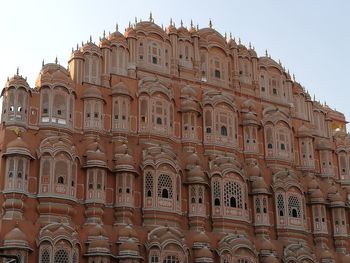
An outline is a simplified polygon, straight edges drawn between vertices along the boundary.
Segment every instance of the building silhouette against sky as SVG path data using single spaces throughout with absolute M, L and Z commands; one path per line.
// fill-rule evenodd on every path
M 177 28 L 172 23 L 164 29 L 154 23 L 151 16 L 148 21 L 139 21 L 127 28 L 123 34 L 118 31 L 102 36 L 98 45 L 90 41 L 72 50 L 68 70 L 57 63 L 44 64 L 32 88 L 18 72 L 8 80 L 2 92 L 1 158 L 0 201 L 2 208 L 0 235 L 0 248 L 3 253 L 20 255 L 24 262 L 56 263 L 75 262 L 103 263 L 112 262 L 190 263 L 258 263 L 283 262 L 287 263 L 350 262 L 349 249 L 350 138 L 346 131 L 344 115 L 314 100 L 281 65 L 266 54 L 259 56 L 250 45 L 246 47 L 230 36 L 223 36 L 211 27 L 199 29 L 192 24 L 187 28 L 182 25 Z

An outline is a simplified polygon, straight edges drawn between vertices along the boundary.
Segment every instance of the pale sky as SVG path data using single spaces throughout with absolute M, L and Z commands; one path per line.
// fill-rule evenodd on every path
M 283 1 L 279 0 L 252 0 L 248 1 L 228 0 L 214 0 L 191 1 L 187 0 L 159 1 L 79 0 L 31 0 L 12 0 L 10 1 L 0 1 L 0 87 L 5 84 L 7 76 L 13 76 L 18 66 L 21 75 L 27 76 L 29 85 L 33 88 L 36 77 L 40 70 L 43 58 L 46 62 L 54 62 L 56 55 L 60 64 L 66 66 L 73 46 L 92 37 L 96 43 L 104 30 L 114 32 L 116 23 L 119 23 L 119 31 L 123 32 L 129 21 L 134 22 L 135 18 L 147 20 L 151 10 L 156 24 L 167 26 L 171 17 L 178 27 L 182 18 L 185 26 L 189 26 L 191 18 L 200 27 L 207 27 L 210 18 L 214 28 L 222 34 L 231 32 L 236 39 L 241 38 L 243 44 L 247 45 L 251 42 L 259 56 L 263 56 L 266 48 L 276 62 L 280 59 L 282 63 L 311 94 L 316 94 L 316 99 L 322 102 L 326 101 L 329 106 L 343 112 L 350 121 L 350 86 L 349 82 L 350 72 L 350 0 L 320 0 L 316 1 L 298 0 Z

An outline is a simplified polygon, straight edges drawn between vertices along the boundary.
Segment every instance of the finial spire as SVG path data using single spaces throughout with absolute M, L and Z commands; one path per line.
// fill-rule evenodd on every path
M 197 24 L 196 29 L 198 32 L 199 28 L 199 25 Z
M 135 25 L 137 22 L 137 17 L 135 15 Z
M 105 38 L 106 32 L 105 34 L 105 29 L 103 32 L 103 38 Z
M 193 20 L 191 18 L 190 25 L 192 29 L 193 27 Z
M 90 34 L 90 40 L 89 38 L 91 44 L 92 40 L 92 36 Z
M 76 49 L 77 51 L 79 48 L 79 44 L 77 42 Z
M 173 24 L 173 21 L 171 17 L 170 19 L 170 26 L 174 25 Z
M 16 74 L 18 77 L 19 73 L 19 67 L 17 67 Z
M 117 22 L 116 24 L 116 32 L 120 31 L 119 30 L 119 27 Z
M 266 48 L 265 53 L 265 57 L 268 57 L 268 52 Z
M 238 41 L 239 45 L 241 45 L 241 41 L 240 36 Z
M 212 22 L 210 18 L 209 23 L 209 27 L 212 28 Z
M 183 20 L 181 18 L 180 22 L 180 26 L 183 27 Z
M 225 31 L 224 36 L 225 40 L 227 40 L 227 33 Z
M 58 64 L 58 60 L 57 55 L 55 59 L 55 64 Z
M 153 22 L 152 12 L 150 12 L 149 19 L 150 22 Z
M 129 20 L 129 24 L 128 27 L 131 28 L 131 22 Z
M 230 32 L 230 39 L 232 39 L 232 32 Z
M 45 61 L 44 63 L 44 58 L 42 61 L 42 67 L 44 67 Z
M 251 42 L 249 42 L 249 49 L 251 49 Z
M 295 81 L 295 74 L 293 72 L 293 81 Z

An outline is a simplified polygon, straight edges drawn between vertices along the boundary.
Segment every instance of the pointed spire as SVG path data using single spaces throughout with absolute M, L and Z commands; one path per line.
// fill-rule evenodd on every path
M 90 34 L 90 40 L 89 38 L 91 44 L 92 40 L 92 36 Z
M 162 30 L 164 30 L 164 26 L 162 22 L 161 26 Z
M 170 19 L 170 22 L 169 23 L 171 27 L 173 25 L 173 21 L 171 17 Z
M 77 51 L 79 48 L 79 44 L 77 42 L 76 49 Z
M 105 38 L 106 34 L 105 29 L 103 32 L 103 38 Z
M 135 15 L 135 24 L 137 24 L 137 17 Z
M 251 49 L 251 42 L 249 42 L 249 49 Z
M 119 27 L 117 22 L 116 24 L 116 32 L 120 31 L 119 30 Z
M 196 30 L 199 31 L 199 25 L 197 23 Z
M 210 18 L 209 23 L 209 27 L 212 28 L 212 22 Z
M 240 37 L 238 41 L 239 45 L 241 45 L 241 41 Z
M 191 19 L 190 23 L 190 27 L 193 28 L 193 20 Z
M 58 60 L 57 55 L 55 59 L 55 64 L 58 64 Z
M 45 61 L 44 63 L 44 58 L 42 61 L 42 67 L 44 67 Z
M 180 26 L 183 27 L 183 20 L 181 18 L 180 22 Z
M 224 36 L 225 40 L 227 40 L 227 33 L 225 31 Z
M 149 19 L 150 22 L 153 22 L 152 12 L 150 12 Z
M 268 52 L 266 48 L 265 53 L 265 57 L 268 57 Z
M 232 32 L 230 32 L 230 39 L 232 39 Z
M 131 28 L 131 21 L 129 21 L 128 27 Z
M 295 81 L 295 74 L 293 72 L 293 81 Z
M 16 72 L 17 77 L 19 74 L 19 67 L 17 67 Z
M 280 62 L 280 58 L 278 61 L 279 65 L 282 65 L 281 60 Z

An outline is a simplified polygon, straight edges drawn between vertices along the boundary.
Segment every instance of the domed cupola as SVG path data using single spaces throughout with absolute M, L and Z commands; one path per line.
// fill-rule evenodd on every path
M 56 63 L 50 63 L 43 65 L 43 66 L 36 80 L 35 84 L 36 88 L 40 88 L 45 86 L 52 87 L 58 86 L 62 86 L 70 90 L 74 89 L 74 87 L 72 79 L 71 79 L 69 71 L 60 65 Z
M 35 159 L 32 154 L 30 149 L 27 143 L 23 140 L 21 136 L 17 136 L 17 138 L 11 141 L 7 144 L 5 153 L 3 154 L 6 156 L 13 156 L 20 155 L 28 157 L 32 159 Z
M 4 248 L 14 248 L 19 249 L 32 250 L 29 245 L 27 236 L 25 234 L 19 227 L 17 224 L 13 229 L 6 234 L 5 235 L 3 239 L 3 244 Z
M 143 259 L 140 255 L 139 243 L 138 236 L 135 230 L 129 225 L 126 226 L 119 230 L 117 243 L 118 245 L 118 251 L 117 258 L 118 258 L 120 262 L 130 262 L 127 260 L 134 260 L 137 262 Z
M 136 166 L 132 153 L 128 148 L 128 146 L 124 143 L 120 145 L 119 145 L 115 148 L 114 161 L 114 169 L 116 172 L 129 171 L 127 172 L 137 173 Z
M 111 253 L 109 241 L 108 237 L 106 236 L 106 232 L 102 227 L 100 224 L 96 224 L 89 230 L 88 235 L 87 243 L 88 247 L 87 252 L 85 255 L 89 258 L 89 262 L 101 262 L 98 260 L 103 259 L 108 259 L 111 255 Z
M 107 162 L 106 155 L 103 148 L 100 143 L 99 140 L 96 140 L 88 146 L 85 153 L 86 159 L 86 161 L 84 165 L 85 168 L 98 167 L 103 168 L 107 168 Z
M 116 26 L 116 31 L 112 33 L 108 36 L 108 40 L 109 39 L 111 43 L 116 43 L 125 42 L 126 40 L 124 36 L 120 31 L 119 33 L 118 23 Z
M 263 177 L 261 176 L 259 176 L 253 181 L 252 186 L 252 193 L 255 194 L 269 194 L 268 188 Z
M 13 78 L 8 79 L 1 93 L 1 97 L 3 97 L 2 112 L 2 121 L 7 125 L 12 125 L 27 126 L 27 116 L 28 96 L 31 95 L 31 90 L 27 82 L 23 77 L 19 75 L 17 69 L 17 74 L 12 77 Z

